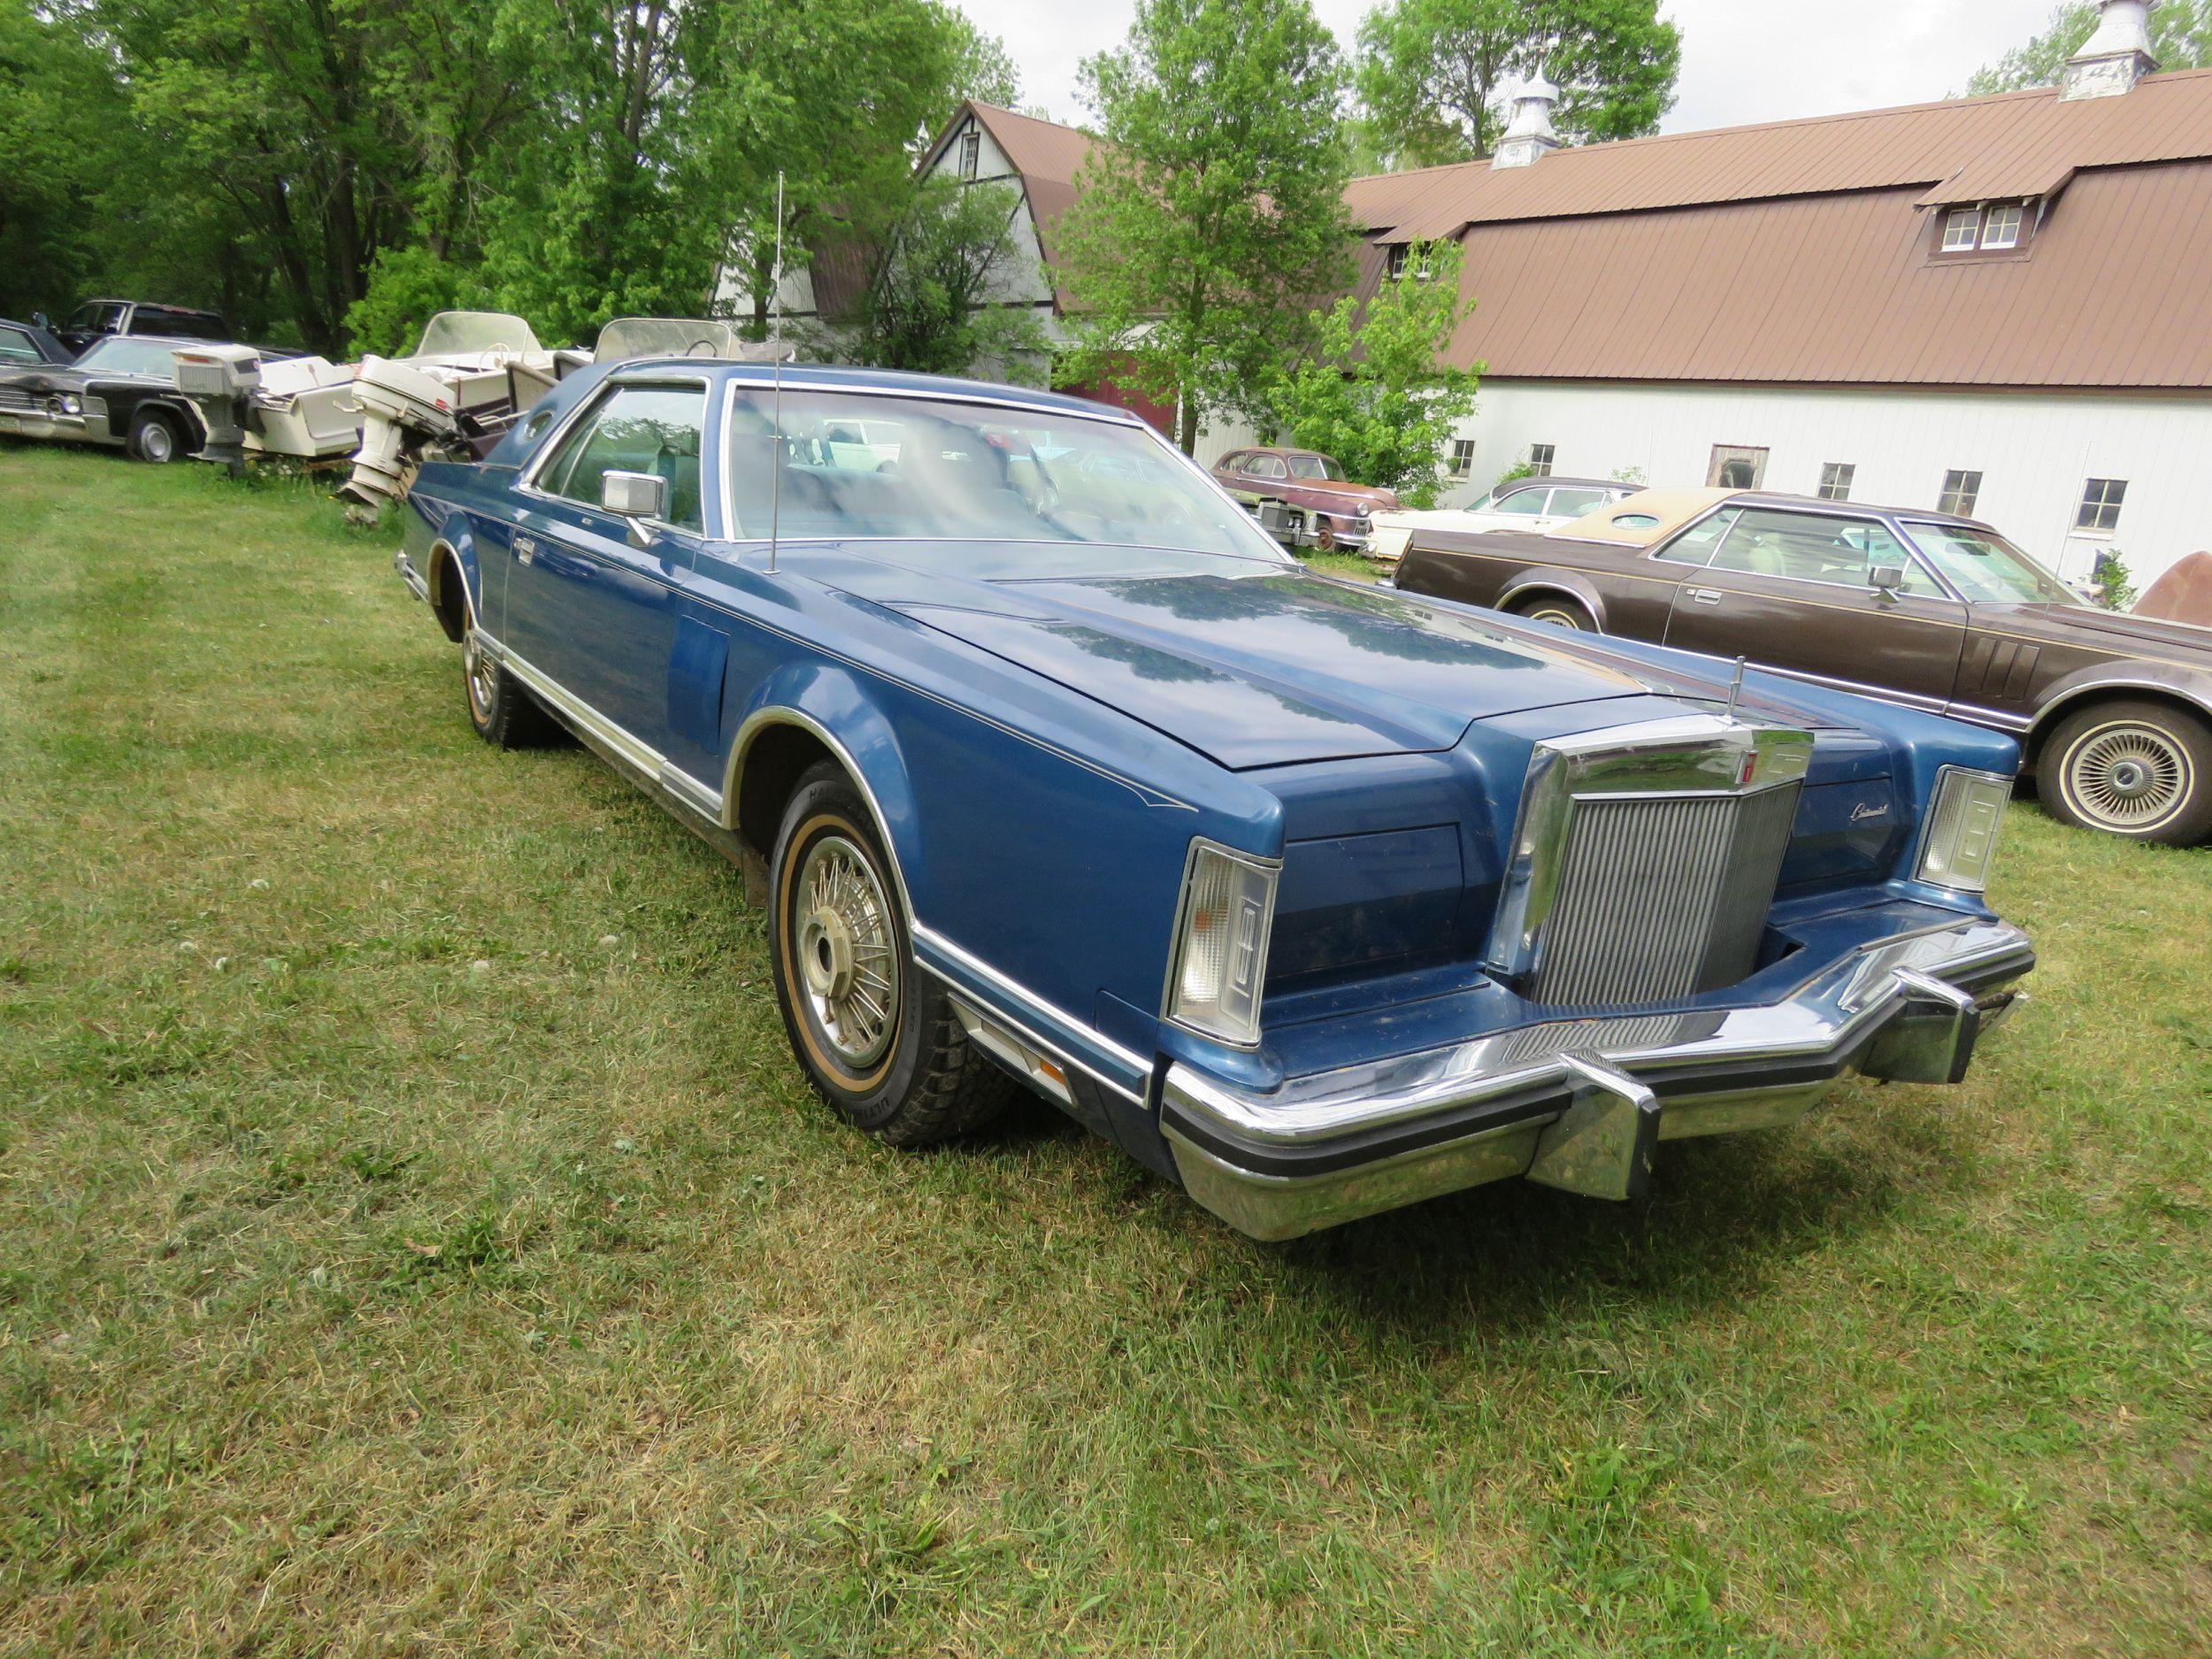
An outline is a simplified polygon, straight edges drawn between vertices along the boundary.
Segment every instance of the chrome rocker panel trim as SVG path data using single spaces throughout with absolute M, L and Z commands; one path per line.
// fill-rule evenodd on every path
M 1979 1036 L 2009 1011 L 2016 998 L 2007 987 L 2035 964 L 2027 936 L 2002 922 L 1974 920 L 1877 941 L 1824 968 L 1786 1000 L 1767 1005 L 1531 1025 L 1469 1042 L 1295 1079 L 1273 1094 L 1248 1093 L 1177 1063 L 1164 1077 L 1161 1124 L 1190 1195 L 1231 1225 L 1257 1239 L 1281 1240 L 1516 1174 L 1591 1196 L 1634 1198 L 1645 1188 L 1656 1141 L 1782 1125 L 1801 1118 L 1844 1075 L 1950 1084 L 1962 1080 Z

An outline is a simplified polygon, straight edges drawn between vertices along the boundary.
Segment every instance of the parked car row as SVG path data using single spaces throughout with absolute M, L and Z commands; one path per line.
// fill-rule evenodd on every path
M 459 702 L 487 741 L 511 748 L 564 726 L 756 877 L 766 901 L 773 983 L 795 1057 L 820 1096 L 855 1126 L 899 1147 L 929 1143 L 981 1124 L 1016 1086 L 1045 1097 L 1255 1236 L 1278 1239 L 1509 1176 L 1617 1199 L 1643 1190 L 1657 1141 L 1788 1124 L 1846 1075 L 1955 1084 L 2034 964 L 2033 949 L 1983 898 L 2019 752 L 2008 735 L 1718 660 L 1310 572 L 1274 542 L 1221 487 L 1132 415 L 1044 393 L 895 374 L 661 356 L 572 372 L 483 459 L 426 463 L 410 495 L 398 572 L 459 650 Z

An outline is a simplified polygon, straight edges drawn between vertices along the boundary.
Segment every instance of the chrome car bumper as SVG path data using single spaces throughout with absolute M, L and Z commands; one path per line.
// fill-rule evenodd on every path
M 70 442 L 95 441 L 84 415 L 59 415 L 43 411 L 27 411 L 17 410 L 0 410 L 0 434 L 33 439 Z
M 2016 928 L 1978 921 L 1883 940 L 1829 964 L 1783 1002 L 1751 1007 L 1540 1023 L 1446 1048 L 1297 1079 L 1270 1094 L 1244 1092 L 1177 1063 L 1165 1077 L 1161 1123 L 1191 1196 L 1233 1225 L 1258 1239 L 1282 1240 L 1469 1187 L 1516 1175 L 1580 1194 L 1628 1199 L 1643 1191 L 1657 1141 L 1783 1125 L 1803 1115 L 1844 1075 L 1939 1084 L 1962 1081 L 1979 1036 L 2009 1012 L 2016 997 L 2008 987 L 2035 964 L 2031 943 Z
M 416 598 L 426 603 L 429 596 L 426 580 L 415 568 L 410 557 L 403 549 L 394 555 L 395 569 Z

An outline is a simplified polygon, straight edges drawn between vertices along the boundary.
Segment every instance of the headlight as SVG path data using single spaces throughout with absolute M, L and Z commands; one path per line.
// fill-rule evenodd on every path
M 1922 881 L 1965 892 L 1980 893 L 1986 887 L 2005 810 L 2012 792 L 2012 780 L 2006 776 L 1955 766 L 1940 767 L 1916 874 Z
M 1363 518 L 1370 517 L 1371 511 L 1371 504 L 1365 502 L 1357 503 L 1356 510 L 1357 516 Z
M 54 411 L 62 414 L 74 416 L 81 413 L 81 403 L 80 398 L 73 395 L 61 395 L 51 400 Z
M 1258 1041 L 1261 997 L 1280 865 L 1202 841 L 1194 841 L 1187 865 L 1168 980 L 1167 1018 L 1237 1046 L 1250 1047 Z

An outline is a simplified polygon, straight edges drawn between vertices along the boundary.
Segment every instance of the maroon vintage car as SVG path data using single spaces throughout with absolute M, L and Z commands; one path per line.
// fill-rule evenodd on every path
M 1529 618 L 1734 658 L 1800 679 L 1983 725 L 2020 737 L 2046 806 L 2063 820 L 2127 838 L 2191 846 L 2212 837 L 2212 629 L 2090 607 L 1986 524 L 1941 512 L 1713 488 L 1645 491 L 1540 535 L 1416 529 L 1394 577 L 1401 589 L 1509 611 Z
M 1371 516 L 1376 511 L 1394 510 L 1401 504 L 1393 491 L 1349 482 L 1340 465 L 1330 456 L 1298 449 L 1263 448 L 1232 450 L 1215 463 L 1214 478 L 1240 499 L 1284 503 L 1300 517 L 1286 523 L 1294 540 L 1323 550 L 1363 551 L 1369 544 Z

